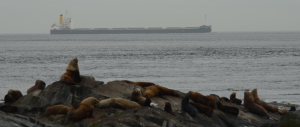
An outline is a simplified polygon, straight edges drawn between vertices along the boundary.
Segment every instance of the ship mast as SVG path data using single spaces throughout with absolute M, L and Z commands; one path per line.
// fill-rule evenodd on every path
M 206 24 L 206 14 L 205 16 L 205 26 Z
M 67 20 L 67 15 L 68 11 L 66 9 L 66 17 L 65 17 Z

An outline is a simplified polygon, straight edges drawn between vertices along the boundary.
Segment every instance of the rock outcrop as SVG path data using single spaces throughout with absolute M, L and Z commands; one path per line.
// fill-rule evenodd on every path
M 65 126 L 95 127 L 124 126 L 138 126 L 142 127 L 153 126 L 174 127 L 178 126 L 185 127 L 197 127 L 195 126 L 204 127 L 232 127 L 249 126 L 272 125 L 278 124 L 282 116 L 278 114 L 269 112 L 270 119 L 266 119 L 252 113 L 243 111 L 243 106 L 223 101 L 221 102 L 222 104 L 235 107 L 239 109 L 239 115 L 237 116 L 225 113 L 217 109 L 213 109 L 212 116 L 209 117 L 199 112 L 196 117 L 192 117 L 185 113 L 181 113 L 181 101 L 185 94 L 178 91 L 175 91 L 181 96 L 179 97 L 164 95 L 164 98 L 156 97 L 151 98 L 152 102 L 157 104 L 159 108 L 141 107 L 128 110 L 113 108 L 107 108 L 105 109 L 95 108 L 93 112 L 95 118 L 87 118 L 77 122 L 69 120 L 65 115 L 47 116 L 45 115 L 45 111 L 50 105 L 61 104 L 74 107 L 78 105 L 82 100 L 88 97 L 94 97 L 100 100 L 111 98 L 120 98 L 129 99 L 134 88 L 140 88 L 143 92 L 145 89 L 141 87 L 121 81 L 114 81 L 104 84 L 100 81 L 96 81 L 93 77 L 85 76 L 81 76 L 82 81 L 77 85 L 73 85 L 69 86 L 59 81 L 53 83 L 47 86 L 44 90 L 36 91 L 24 96 L 11 105 L 18 108 L 17 114 L 7 114 L 3 112 L 0 112 L 0 117 L 5 117 L 6 120 L 16 118 L 15 120 L 8 120 L 13 123 L 7 123 L 8 126 L 15 123 L 16 120 L 19 124 L 28 123 L 28 126 L 52 126 L 56 125 Z M 167 101 L 172 105 L 173 112 L 176 116 L 171 115 L 163 110 L 164 106 Z M 25 121 L 19 118 L 16 116 L 21 116 L 26 119 Z

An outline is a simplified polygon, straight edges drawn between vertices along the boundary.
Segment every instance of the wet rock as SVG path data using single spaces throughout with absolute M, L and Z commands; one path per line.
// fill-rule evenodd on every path
M 281 118 L 279 123 L 266 123 L 261 125 L 260 127 L 300 127 L 300 111 L 290 111 L 290 112 L 286 114 L 286 115 Z
M 1 125 L 0 126 L 5 127 L 12 127 L 16 126 L 21 127 L 62 127 L 64 126 L 52 123 L 48 123 L 38 120 L 34 118 L 29 117 L 17 114 L 13 114 L 5 113 L 1 111 L 0 112 L 0 121 Z

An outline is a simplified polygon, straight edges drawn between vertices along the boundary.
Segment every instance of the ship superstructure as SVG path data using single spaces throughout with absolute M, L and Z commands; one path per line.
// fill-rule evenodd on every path
M 66 14 L 65 19 L 61 13 L 60 17 L 59 24 L 58 26 L 55 22 L 51 27 L 51 30 L 71 30 L 73 29 L 73 25 L 72 18 L 68 18 L 67 16 L 67 12 L 66 10 Z
M 54 23 L 51 27 L 50 34 L 129 34 L 148 33 L 207 33 L 211 32 L 211 26 L 205 25 L 203 25 L 199 27 L 165 27 L 167 28 L 159 27 L 152 27 L 146 28 L 142 27 L 138 27 L 118 28 L 73 28 L 73 26 L 72 19 L 67 17 L 67 13 L 66 11 L 66 16 L 64 19 L 62 13 L 60 16 L 59 25 L 57 25 Z

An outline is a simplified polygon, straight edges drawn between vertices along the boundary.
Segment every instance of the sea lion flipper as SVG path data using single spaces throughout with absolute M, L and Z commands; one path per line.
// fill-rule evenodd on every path
M 125 104 L 124 106 L 124 104 L 119 102 L 115 102 L 117 106 L 117 107 L 122 109 L 127 110 L 128 108 L 127 109 Z
M 71 116 L 72 116 L 75 110 L 73 110 L 69 112 L 68 115 Z
M 147 96 L 144 104 L 144 106 L 146 106 L 150 107 L 151 103 L 150 97 L 149 99 Z

